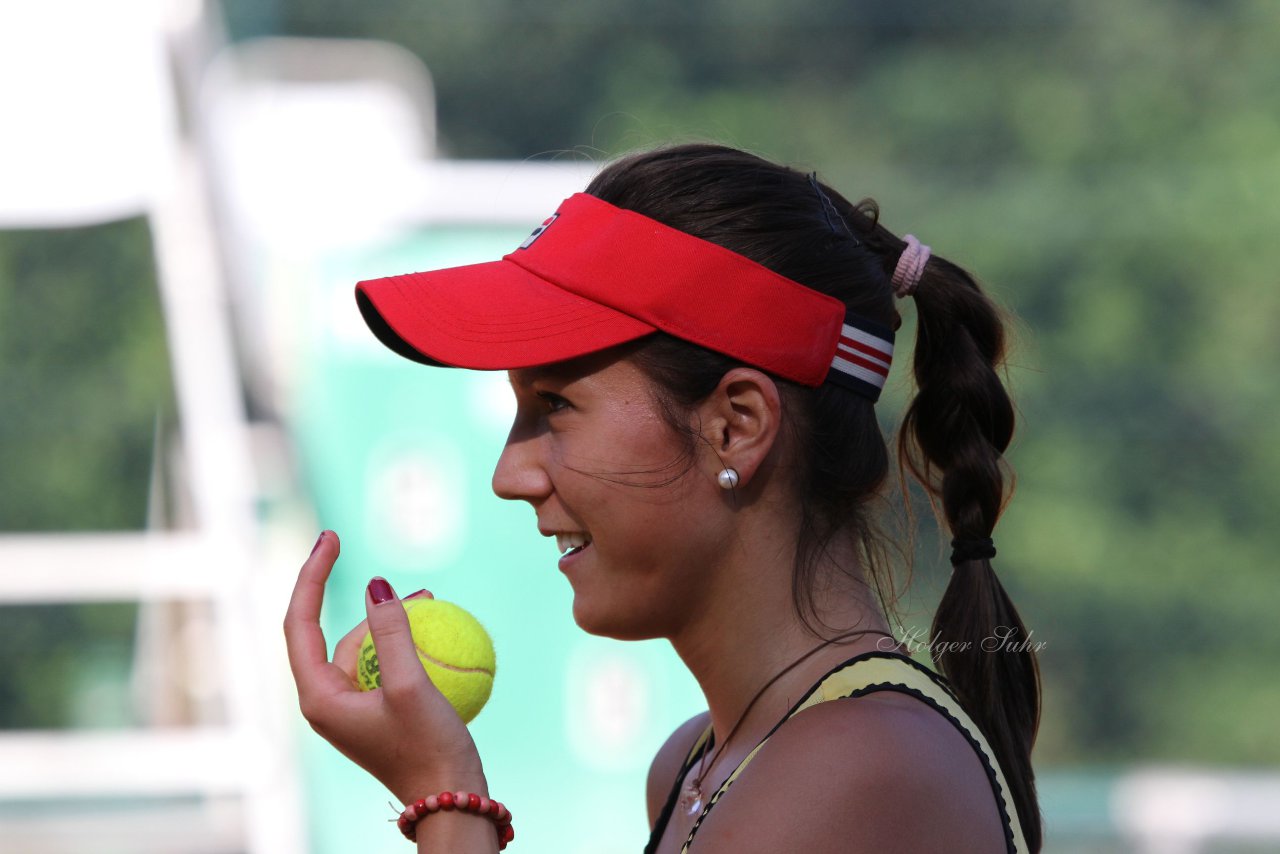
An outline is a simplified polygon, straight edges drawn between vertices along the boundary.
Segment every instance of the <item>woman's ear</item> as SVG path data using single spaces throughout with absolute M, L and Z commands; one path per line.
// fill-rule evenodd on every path
M 775 382 L 766 374 L 756 369 L 742 367 L 732 369 L 723 376 L 716 388 L 698 407 L 701 434 L 708 448 L 714 452 L 710 462 L 714 467 L 713 476 L 724 466 L 732 467 L 739 473 L 739 485 L 746 486 L 769 455 L 778 439 L 781 422 L 781 397 Z

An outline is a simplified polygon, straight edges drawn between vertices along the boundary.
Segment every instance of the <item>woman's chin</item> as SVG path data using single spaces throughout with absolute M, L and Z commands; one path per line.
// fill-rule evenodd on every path
M 573 602 L 573 618 L 578 627 L 592 635 L 625 641 L 646 640 L 664 636 L 652 622 L 642 619 L 637 619 L 638 615 L 634 613 L 619 613 L 591 606 L 582 596 L 575 594 Z

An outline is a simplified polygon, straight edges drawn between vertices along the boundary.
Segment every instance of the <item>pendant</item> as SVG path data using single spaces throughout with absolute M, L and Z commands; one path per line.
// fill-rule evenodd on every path
M 693 816 L 699 813 L 703 807 L 702 795 L 700 787 L 692 783 L 688 783 L 685 787 L 682 792 L 679 803 L 680 808 L 684 810 L 686 815 Z

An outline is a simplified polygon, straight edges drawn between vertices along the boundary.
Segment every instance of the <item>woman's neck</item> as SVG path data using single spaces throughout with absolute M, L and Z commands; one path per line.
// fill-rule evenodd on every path
M 815 590 L 814 599 L 818 619 L 809 620 L 821 632 L 820 637 L 809 631 L 793 605 L 791 560 L 761 562 L 750 557 L 778 551 L 748 547 L 738 550 L 739 559 L 716 568 L 717 582 L 693 619 L 670 641 L 703 690 L 718 745 L 737 727 L 734 745 L 755 744 L 808 689 L 818 676 L 855 654 L 889 647 L 889 627 L 882 611 L 869 600 L 868 588 L 838 570 L 833 561 L 855 560 L 847 549 L 833 549 L 828 565 L 816 566 L 815 578 L 835 579 Z M 815 651 L 761 693 L 770 680 L 817 647 Z M 864 634 L 822 646 L 823 642 L 858 630 L 871 630 Z

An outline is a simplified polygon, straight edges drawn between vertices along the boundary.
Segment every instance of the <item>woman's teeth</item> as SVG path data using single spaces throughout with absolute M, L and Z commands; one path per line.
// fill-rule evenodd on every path
M 562 554 L 579 551 L 591 543 L 591 538 L 585 534 L 579 533 L 570 533 L 566 534 L 557 534 L 556 537 L 557 546 Z

